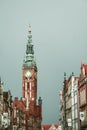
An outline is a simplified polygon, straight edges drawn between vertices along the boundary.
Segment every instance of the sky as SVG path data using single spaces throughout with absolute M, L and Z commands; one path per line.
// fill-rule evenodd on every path
M 42 115 L 43 119 L 42 123 L 45 124 L 55 123 L 56 125 L 59 121 L 59 103 L 60 99 L 59 94 L 60 90 L 63 88 L 64 74 L 65 71 L 68 79 L 73 71 L 75 76 L 79 76 L 80 72 L 81 65 L 81 61 L 84 61 L 85 64 L 87 64 L 87 0 L 6 0 L 0 0 L 0 74 L 1 78 L 4 83 L 4 91 L 11 90 L 12 96 L 21 98 L 22 94 L 22 69 L 23 61 L 25 54 L 28 37 L 28 33 L 29 25 L 30 23 L 32 30 L 32 38 L 34 46 L 35 57 L 38 69 L 38 97 L 41 96 L 43 101 L 42 108 Z

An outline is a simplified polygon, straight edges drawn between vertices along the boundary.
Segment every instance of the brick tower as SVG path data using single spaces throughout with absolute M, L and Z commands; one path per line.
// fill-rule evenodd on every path
M 29 25 L 28 43 L 27 41 L 26 49 L 26 53 L 25 58 L 23 62 L 22 71 L 22 98 L 19 100 L 16 96 L 13 102 L 13 106 L 12 119 L 13 130 L 19 129 L 20 128 L 24 130 L 41 130 L 42 114 L 42 101 L 41 97 L 39 97 L 38 102 L 37 104 L 37 68 L 36 63 L 34 57 L 34 51 L 32 41 L 31 27 Z
M 26 53 L 25 58 L 23 62 L 22 73 L 22 96 L 23 98 L 26 102 L 26 112 L 28 111 L 29 116 L 28 117 L 29 122 L 30 120 L 34 121 L 32 122 L 33 124 L 33 130 L 40 130 L 41 128 L 42 112 L 41 114 L 42 109 L 41 111 L 42 107 L 42 101 L 40 96 L 38 100 L 38 106 L 37 103 L 37 68 L 36 63 L 34 57 L 34 51 L 32 41 L 31 26 L 29 26 L 28 43 L 27 41 L 26 49 Z M 27 126 L 29 126 L 29 130 L 30 130 L 31 126 L 30 128 L 30 125 Z
M 31 29 L 29 25 L 29 29 L 28 42 L 26 48 L 26 54 L 23 65 L 22 72 L 22 96 L 25 100 L 26 98 L 26 109 L 30 109 L 31 105 L 30 107 L 30 104 L 32 101 L 34 106 L 36 104 L 37 94 L 37 68 L 36 63 L 34 59 L 34 53 L 32 41 L 32 38 Z M 33 107 L 32 110 L 33 112 Z

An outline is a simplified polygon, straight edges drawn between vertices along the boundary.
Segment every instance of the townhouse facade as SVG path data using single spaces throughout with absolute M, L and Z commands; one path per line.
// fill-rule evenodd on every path
M 81 67 L 81 71 L 79 85 L 79 101 L 80 115 L 80 126 L 81 130 L 84 130 L 82 129 L 87 130 L 87 65 L 85 65 L 82 61 Z
M 78 94 L 78 90 L 79 78 L 78 77 L 74 77 L 73 75 L 72 79 L 73 77 L 72 86 L 71 94 L 72 100 L 72 107 L 71 105 L 72 111 L 72 129 L 77 130 L 79 129 L 79 121 L 78 123 L 79 119 L 79 113 L 78 115 L 79 109 L 79 103 Z
M 63 119 L 64 125 L 62 130 L 78 130 L 78 101 L 77 103 L 78 99 L 78 92 L 77 94 L 78 88 L 78 78 L 75 77 L 73 73 L 72 73 L 68 79 L 66 79 L 66 75 L 65 74 L 64 81 L 64 89 L 63 87 L 64 95 L 64 110 L 63 108 L 64 112 L 64 121 Z
M 3 87 L 4 86 L 1 80 L 1 77 L 0 80 L 0 130 L 11 129 L 12 127 L 12 121 L 11 123 L 12 116 L 12 96 L 10 91 L 8 90 L 9 91 L 5 91 L 4 92 Z
M 61 105 L 60 109 L 60 113 L 62 113 L 62 115 L 60 116 L 61 121 L 62 120 L 60 124 L 62 129 L 63 130 L 87 130 L 87 65 L 85 65 L 82 61 L 81 65 L 81 69 L 80 76 L 74 76 L 73 72 L 67 80 L 66 78 L 66 74 L 64 74 L 64 85 L 62 91 L 64 92 L 64 96 L 63 105 L 61 103 L 60 107 Z M 61 119 L 61 117 L 62 117 L 64 118 Z

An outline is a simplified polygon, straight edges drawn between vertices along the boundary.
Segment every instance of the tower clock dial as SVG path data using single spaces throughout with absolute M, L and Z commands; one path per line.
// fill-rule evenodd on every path
M 32 76 L 30 71 L 28 71 L 30 70 L 26 71 L 25 76 L 26 78 L 30 78 Z

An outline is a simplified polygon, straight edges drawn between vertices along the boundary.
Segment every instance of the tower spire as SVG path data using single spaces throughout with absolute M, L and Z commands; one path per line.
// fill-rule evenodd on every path
M 25 59 L 23 65 L 25 67 L 32 67 L 32 66 L 36 67 L 36 63 L 34 59 L 34 51 L 33 46 L 34 48 L 32 41 L 32 35 L 31 26 L 29 24 L 28 37 L 28 41 L 26 47 L 26 54 Z
M 29 32 L 28 37 L 28 41 L 26 49 L 26 54 L 34 54 L 33 46 L 32 41 L 31 26 L 29 24 L 29 29 L 28 34 Z
M 32 37 L 31 30 L 31 26 L 29 24 L 29 29 L 28 34 L 29 32 L 28 39 L 28 43 L 31 44 L 32 44 Z

